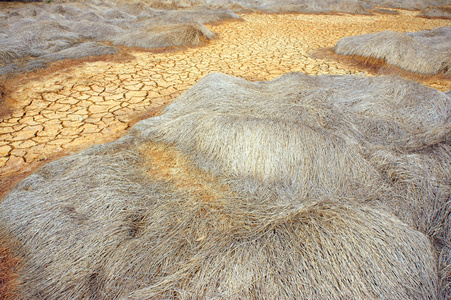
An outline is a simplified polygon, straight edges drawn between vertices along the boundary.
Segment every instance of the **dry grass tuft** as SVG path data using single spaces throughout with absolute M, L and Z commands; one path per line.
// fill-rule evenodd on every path
M 451 52 L 448 46 L 451 41 L 451 27 L 439 27 L 429 31 L 422 31 L 415 33 L 399 33 L 388 31 L 342 38 L 336 44 L 333 49 L 338 55 L 347 55 L 355 57 L 367 57 L 369 61 L 376 59 L 388 64 L 396 66 L 407 71 L 421 74 L 434 75 L 444 75 L 449 76 L 451 71 Z
M 382 14 L 386 14 L 399 15 L 399 12 L 395 10 L 382 8 L 375 8 L 377 9 L 372 9 L 371 12 L 376 13 Z
M 0 300 L 4 300 L 13 299 L 15 294 L 16 286 L 16 282 L 17 276 L 14 271 L 17 268 L 19 261 L 10 251 L 11 246 L 6 242 L 6 238 L 0 231 Z
M 421 74 L 436 75 L 444 75 L 449 76 L 451 73 L 451 51 L 448 46 L 451 41 L 451 27 L 439 27 L 429 31 L 423 31 L 415 33 L 399 33 L 387 31 L 371 34 L 367 34 L 343 38 L 337 42 L 333 49 L 337 54 L 358 57 L 367 57 L 370 59 L 376 59 L 398 67 L 407 71 Z
M 2 220 L 15 223 L 23 234 L 41 227 L 39 234 L 23 243 L 21 250 L 27 257 L 20 275 L 19 299 L 29 299 L 39 295 L 45 298 L 91 298 L 107 299 L 116 298 L 143 299 L 216 297 L 232 299 L 272 297 L 307 299 L 321 295 L 333 296 L 344 295 L 363 298 L 379 295 L 395 298 L 435 296 L 435 271 L 430 244 L 422 234 L 411 229 L 387 214 L 370 208 L 359 208 L 335 201 L 315 199 L 292 199 L 292 203 L 280 206 L 270 200 L 227 194 L 227 190 L 214 194 L 204 183 L 213 184 L 207 175 L 198 181 L 189 177 L 201 174 L 193 170 L 177 150 L 171 150 L 168 146 L 144 144 L 141 150 L 146 168 L 142 171 L 134 165 L 140 160 L 122 147 L 91 150 L 48 165 L 19 185 L 10 197 L 6 197 L 3 205 L 10 208 L 11 199 L 22 199 L 20 206 L 29 203 L 29 196 L 44 193 L 50 196 L 29 214 L 30 206 L 20 212 L 13 208 L 13 218 L 8 218 L 2 213 Z M 65 239 L 53 238 L 55 232 L 71 230 Z M 59 191 L 53 196 L 40 188 L 51 185 Z M 337 285 L 341 287 L 340 292 L 330 288 Z M 19 220 L 27 219 L 30 225 Z
M 249 3 L 249 1 L 236 1 L 239 2 L 246 2 L 240 5 L 251 8 L 254 11 L 264 13 L 273 13 L 282 14 L 286 13 L 319 14 L 339 14 L 343 13 L 348 14 L 370 14 L 362 5 L 359 1 L 347 0 L 328 0 L 319 2 L 307 0 L 301 1 L 287 1 L 283 0 L 273 1 L 269 1 L 263 1 L 260 3 Z
M 228 188 L 216 180 L 211 175 L 197 169 L 185 156 L 182 152 L 165 144 L 149 142 L 142 145 L 138 148 L 139 153 L 145 159 L 144 166 L 146 174 L 153 180 L 162 180 L 172 184 L 175 190 L 188 193 L 199 200 L 209 203 L 231 194 Z
M 371 74 L 399 76 L 406 79 L 420 82 L 427 85 L 429 84 L 438 83 L 442 86 L 440 90 L 445 91 L 451 88 L 451 75 L 444 74 L 430 75 L 415 73 L 404 70 L 399 67 L 389 64 L 383 59 L 378 59 L 373 57 L 369 57 L 356 55 L 341 55 L 337 54 L 330 48 L 324 48 L 315 52 L 312 56 L 316 58 L 327 59 L 332 59 L 353 67 L 363 70 L 365 70 Z
M 214 33 L 209 30 L 204 26 L 200 24 L 180 24 L 176 25 L 166 25 L 156 26 L 124 36 L 119 37 L 114 39 L 114 45 L 123 45 L 129 47 L 137 47 L 151 49 L 149 48 L 167 47 L 191 45 L 196 46 L 204 44 L 214 37 Z
M 251 82 L 221 74 L 208 75 L 168 106 L 161 115 L 138 122 L 125 136 L 115 142 L 96 146 L 45 165 L 21 182 L 5 196 L 0 206 L 0 225 L 21 243 L 15 252 L 24 260 L 18 272 L 18 299 L 46 298 L 51 299 L 85 298 L 108 299 L 191 299 L 207 298 L 230 299 L 280 298 L 311 299 L 447 299 L 451 294 L 450 252 L 451 132 L 449 121 L 451 98 L 438 91 L 394 77 L 310 76 L 293 72 L 269 82 Z
M 451 5 L 447 6 L 430 7 L 425 9 L 418 14 L 418 17 L 430 18 L 447 19 L 451 19 Z
M 415 11 L 425 9 L 432 6 L 437 6 L 445 4 L 447 0 L 371 0 L 366 3 L 373 6 L 386 8 L 401 9 Z
M 145 3 L 125 1 L 109 1 L 103 2 L 77 1 L 68 3 L 30 4 L 6 9 L 0 21 L 0 36 L 5 37 L 0 40 L 0 74 L 16 74 L 40 68 L 45 68 L 47 63 L 65 59 L 77 59 L 88 56 L 99 56 L 114 53 L 118 50 L 103 43 L 113 41 L 118 45 L 134 47 L 138 45 L 144 48 L 199 45 L 213 37 L 212 33 L 201 24 L 241 18 L 231 11 L 223 8 L 212 9 L 202 6 L 179 10 L 172 9 L 160 10 L 152 9 L 150 5 Z

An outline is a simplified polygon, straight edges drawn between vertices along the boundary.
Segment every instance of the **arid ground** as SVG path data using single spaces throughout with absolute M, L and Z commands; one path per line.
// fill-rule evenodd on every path
M 330 49 L 343 37 L 391 30 L 397 32 L 413 32 L 451 25 L 450 19 L 430 19 L 416 17 L 420 12 L 396 9 L 397 13 L 377 13 L 370 15 L 337 14 L 333 15 L 291 14 L 264 14 L 258 13 L 240 14 L 241 19 L 206 25 L 217 36 L 204 46 L 149 50 L 121 47 L 118 54 L 54 62 L 46 68 L 14 76 L 4 77 L 1 88 L 3 103 L 0 112 L 0 196 L 4 195 L 14 184 L 44 164 L 56 158 L 78 152 L 93 145 L 113 141 L 124 135 L 130 127 L 140 120 L 156 115 L 167 105 L 209 73 L 219 72 L 253 81 L 271 80 L 289 72 L 301 72 L 311 75 L 334 75 L 383 76 L 374 65 L 370 68 L 330 53 Z M 441 91 L 451 91 L 451 80 L 443 76 L 418 76 L 393 69 L 387 71 Z M 0 262 L 10 254 L 2 248 L 0 243 Z M 4 265 L 10 268 L 14 260 L 9 258 Z M 2 299 L 2 279 L 0 275 L 0 299 Z
M 49 69 L 37 71 L 10 79 L 6 82 L 7 98 L 11 113 L 5 113 L 0 124 L 0 171 L 3 177 L 19 174 L 30 170 L 55 156 L 81 150 L 93 145 L 113 140 L 122 135 L 133 122 L 174 99 L 204 76 L 212 72 L 220 72 L 244 78 L 253 81 L 270 80 L 289 72 L 302 72 L 313 75 L 328 74 L 336 75 L 351 74 L 361 76 L 373 76 L 365 69 L 332 59 L 317 58 L 317 50 L 332 47 L 341 37 L 391 30 L 397 32 L 410 32 L 430 29 L 451 24 L 450 20 L 417 18 L 415 11 L 399 11 L 399 15 L 381 14 L 367 16 L 357 15 L 321 15 L 287 14 L 276 15 L 256 14 L 242 15 L 243 21 L 233 21 L 207 26 L 219 36 L 203 47 L 156 52 L 126 49 L 128 55 L 125 59 L 110 57 L 104 61 L 79 63 L 75 62 L 59 62 Z M 451 81 L 439 78 L 418 80 L 428 86 L 444 91 L 451 90 Z

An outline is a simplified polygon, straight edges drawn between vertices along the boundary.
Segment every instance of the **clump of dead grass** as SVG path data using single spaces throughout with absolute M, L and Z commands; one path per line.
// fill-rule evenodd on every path
M 437 6 L 429 7 L 421 11 L 418 15 L 418 17 L 431 18 L 447 19 L 451 19 L 451 6 L 449 5 L 447 6 Z
M 293 1 L 268 1 L 262 5 L 257 8 L 263 11 L 273 13 L 299 13 L 322 14 L 324 13 L 328 14 L 339 13 L 362 14 L 370 14 L 367 10 L 363 8 L 362 4 L 358 1 L 348 0 L 337 1 L 333 0 L 317 2 L 319 1 L 297 1 L 293 3 Z
M 26 209 L 13 209 L 11 219 L 1 213 L 2 220 L 18 228 L 12 233 L 26 235 L 37 228 L 43 229 L 33 238 L 24 240 L 18 251 L 26 256 L 23 269 L 19 273 L 19 299 L 33 298 L 36 294 L 46 298 L 111 298 L 148 299 L 207 298 L 216 297 L 234 299 L 271 297 L 308 299 L 324 295 L 332 297 L 343 295 L 362 298 L 378 295 L 396 298 L 435 297 L 435 268 L 430 244 L 424 235 L 411 229 L 386 213 L 370 207 L 354 207 L 348 203 L 325 199 L 292 199 L 291 203 L 279 204 L 272 199 L 250 197 L 216 186 L 213 193 L 210 187 L 213 182 L 193 167 L 180 151 L 167 145 L 146 143 L 141 145 L 138 157 L 123 146 L 110 144 L 108 148 L 97 147 L 46 166 L 23 182 L 4 201 L 3 207 L 11 207 L 11 199 L 22 199 L 13 205 L 26 205 Z M 46 201 L 32 204 L 28 198 L 42 192 L 47 194 Z M 69 230 L 70 234 L 64 239 L 53 239 L 55 230 L 59 232 Z M 50 190 L 45 191 L 39 186 L 57 189 L 58 193 L 49 194 Z M 144 158 L 144 168 L 136 166 Z M 331 288 L 340 285 L 340 291 Z
M 35 4 L 20 6 L 9 9 L 4 19 L 0 19 L 0 74 L 16 74 L 44 67 L 48 64 L 60 60 L 114 54 L 118 50 L 104 43 L 113 42 L 118 46 L 142 47 L 147 49 L 155 47 L 194 46 L 204 43 L 210 39 L 214 34 L 202 24 L 240 18 L 236 14 L 229 10 L 222 8 L 213 9 L 201 6 L 178 10 L 174 9 L 158 10 L 152 8 L 150 3 L 116 1 L 96 2 L 87 1 L 63 3 Z
M 324 299 L 338 298 L 445 299 L 450 296 L 450 232 L 451 154 L 449 116 L 451 112 L 451 99 L 444 93 L 394 77 L 363 78 L 342 76 L 311 76 L 293 73 L 269 82 L 254 83 L 222 74 L 209 75 L 167 107 L 162 115 L 138 122 L 127 135 L 112 143 L 96 146 L 46 165 L 20 183 L 7 194 L 0 205 L 0 222 L 10 235 L 20 241 L 15 250 L 23 259 L 23 266 L 18 271 L 18 298 L 68 298 L 187 299 L 204 298 L 237 299 L 273 298 Z
M 316 58 L 336 60 L 349 66 L 360 70 L 364 70 L 371 74 L 389 76 L 398 76 L 408 80 L 411 80 L 419 82 L 425 85 L 429 85 L 437 83 L 440 84 L 440 90 L 445 91 L 450 88 L 451 88 L 450 75 L 444 74 L 443 73 L 434 75 L 422 74 L 408 71 L 394 65 L 389 64 L 383 59 L 379 59 L 371 57 L 352 55 L 341 55 L 336 53 L 330 48 L 323 48 L 316 51 L 312 56 Z
M 432 30 L 406 34 L 387 31 L 371 34 L 367 34 L 343 38 L 337 42 L 333 49 L 337 54 L 355 57 L 364 57 L 370 60 L 376 59 L 398 67 L 407 71 L 421 74 L 436 75 L 444 74 L 449 77 L 451 70 L 451 51 L 448 46 L 451 41 L 451 27 L 439 27 Z
M 421 10 L 433 6 L 439 6 L 445 4 L 447 0 L 370 0 L 366 1 L 366 5 L 372 5 L 378 7 L 392 8 L 399 9 L 411 10 L 415 11 L 416 10 Z
M 135 32 L 124 36 L 120 36 L 114 39 L 114 44 L 119 45 L 123 45 L 128 47 L 153 48 L 163 47 L 182 46 L 188 45 L 192 46 L 196 46 L 204 44 L 214 37 L 214 33 L 201 24 L 176 24 L 171 25 L 163 25 L 150 27 L 145 30 Z

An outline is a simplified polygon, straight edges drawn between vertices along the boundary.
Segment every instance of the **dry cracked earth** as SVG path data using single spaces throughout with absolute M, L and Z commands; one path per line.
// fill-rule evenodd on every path
M 449 20 L 415 18 L 418 12 L 400 11 L 399 15 L 384 14 L 367 16 L 347 15 L 314 15 L 292 14 L 273 15 L 255 14 L 241 15 L 244 21 L 226 22 L 218 25 L 208 25 L 209 29 L 217 33 L 218 37 L 202 47 L 185 49 L 177 51 L 153 52 L 127 49 L 134 58 L 127 61 L 103 61 L 87 62 L 56 71 L 34 74 L 33 80 L 23 81 L 17 78 L 9 81 L 10 88 L 7 101 L 12 104 L 11 113 L 3 116 L 0 125 L 0 174 L 5 178 L 28 172 L 55 157 L 84 149 L 92 145 L 107 142 L 118 138 L 140 117 L 160 108 L 177 97 L 204 76 L 212 72 L 221 72 L 254 81 L 270 80 L 288 72 L 301 72 L 317 75 L 321 74 L 371 76 L 367 71 L 333 59 L 322 59 L 314 54 L 320 49 L 331 47 L 342 37 L 388 30 L 400 32 L 410 32 L 451 25 Z M 443 91 L 451 90 L 451 82 L 444 79 L 423 79 L 421 83 Z

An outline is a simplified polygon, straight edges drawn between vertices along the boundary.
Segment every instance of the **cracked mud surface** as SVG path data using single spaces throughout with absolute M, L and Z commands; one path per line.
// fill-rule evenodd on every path
M 219 38 L 200 48 L 191 48 L 176 52 L 151 53 L 134 50 L 130 53 L 136 58 L 127 62 L 114 62 L 102 61 L 86 63 L 61 72 L 43 75 L 38 79 L 16 87 L 9 94 L 9 102 L 14 103 L 12 113 L 3 117 L 0 126 L 0 173 L 7 176 L 30 170 L 50 158 L 59 154 L 82 150 L 92 145 L 111 141 L 121 136 L 137 117 L 170 102 L 208 73 L 221 72 L 254 81 L 273 79 L 287 72 L 302 72 L 315 75 L 326 74 L 338 75 L 347 74 L 370 76 L 367 72 L 331 59 L 319 59 L 312 56 L 319 48 L 332 47 L 341 37 L 387 30 L 403 32 L 431 29 L 440 26 L 450 26 L 450 21 L 414 18 L 418 12 L 400 11 L 400 15 L 380 15 L 366 16 L 344 15 L 306 15 L 298 14 L 264 15 L 259 14 L 241 15 L 246 22 L 229 22 L 215 26 L 209 25 L 209 29 L 219 34 Z M 451 81 L 432 79 L 421 82 L 426 85 L 444 91 L 451 89 Z

